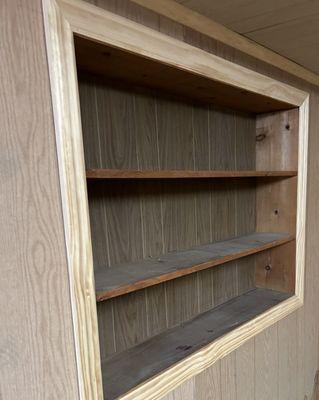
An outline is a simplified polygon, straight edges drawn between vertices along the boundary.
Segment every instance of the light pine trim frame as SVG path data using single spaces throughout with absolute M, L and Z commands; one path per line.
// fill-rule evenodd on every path
M 299 109 L 298 207 L 297 212 L 296 291 L 294 296 L 238 328 L 225 335 L 157 376 L 140 385 L 121 397 L 124 400 L 152 400 L 159 399 L 191 377 L 199 373 L 269 326 L 283 318 L 303 304 L 304 288 L 305 232 L 309 101 L 309 95 L 305 92 L 235 64 L 124 18 L 79 0 L 43 0 L 43 6 L 57 147 L 66 247 L 67 254 L 78 377 L 80 400 L 102 400 L 103 396 L 95 292 L 87 194 L 77 77 L 73 37 L 74 33 L 96 41 L 117 47 L 167 64 L 200 75 L 243 89 L 291 104 Z

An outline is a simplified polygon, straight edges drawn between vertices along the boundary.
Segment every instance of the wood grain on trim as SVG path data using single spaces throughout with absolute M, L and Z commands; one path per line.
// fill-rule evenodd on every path
M 246 54 L 256 58 L 264 62 L 280 69 L 314 85 L 319 86 L 319 75 L 313 72 L 269 49 L 244 36 L 233 31 L 205 16 L 192 10 L 173 0 L 158 0 L 154 1 L 146 0 L 132 0 L 133 2 L 175 21 L 205 35 L 226 45 L 234 48 Z
M 289 242 L 294 239 L 290 234 L 273 233 L 257 233 L 249 235 L 235 238 L 220 242 L 195 247 L 189 250 L 167 253 L 169 254 L 153 259 L 145 260 L 135 263 L 129 263 L 99 270 L 95 272 L 96 292 L 97 301 L 101 301 L 128 293 L 184 276 L 206 269 L 229 262 L 230 261 L 254 254 L 282 245 Z
M 59 5 L 55 1 L 44 0 L 43 4 L 45 29 L 55 129 L 63 216 L 72 312 L 76 359 L 78 374 L 79 395 L 81 400 L 94 399 L 103 399 L 98 327 L 94 285 L 93 262 L 85 171 L 77 77 L 74 50 L 73 32 Z
M 226 60 L 200 49 L 156 31 L 92 5 L 80 0 L 59 0 L 58 3 L 62 10 L 64 17 L 68 20 L 74 33 L 81 36 L 87 37 L 94 41 L 110 44 L 115 47 L 170 66 L 221 83 L 284 102 L 293 106 L 300 106 L 307 96 L 305 92 Z
M 181 179 L 204 178 L 230 178 L 263 177 L 293 177 L 297 175 L 297 171 L 218 171 L 200 170 L 196 171 L 188 170 L 136 170 L 114 169 L 88 169 L 86 172 L 87 179 Z

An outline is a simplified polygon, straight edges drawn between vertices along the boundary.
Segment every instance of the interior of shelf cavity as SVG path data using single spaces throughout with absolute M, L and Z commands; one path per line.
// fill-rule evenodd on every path
M 88 194 L 96 287 L 108 299 L 97 303 L 101 355 L 106 382 L 108 400 L 118 394 L 117 382 L 123 383 L 122 391 L 127 390 L 209 342 L 222 333 L 219 329 L 234 329 L 238 309 L 247 321 L 295 292 L 295 230 L 296 224 L 298 155 L 298 110 L 261 96 L 256 96 L 162 65 L 81 39 L 75 38 L 84 149 L 86 169 L 118 175 L 111 179 L 88 179 Z M 256 254 L 238 258 L 232 246 L 226 246 L 226 253 L 216 253 L 220 260 L 214 267 L 214 247 L 218 242 L 231 243 L 231 238 L 255 237 L 263 232 L 275 236 L 265 244 L 271 248 L 248 241 L 243 252 L 258 250 Z M 215 318 L 208 336 L 194 336 L 195 342 L 184 341 L 183 327 L 191 321 L 211 321 L 222 309 L 230 316 L 228 320 Z M 226 174 L 218 179 L 147 179 L 147 171 L 156 172 L 159 178 L 174 176 L 177 170 L 180 177 L 211 177 L 219 170 Z M 153 337 L 167 345 L 167 353 L 162 356 L 151 343 Z M 145 368 L 131 368 L 129 361 L 139 357 Z M 269 174 L 254 179 L 245 175 L 245 171 L 256 175 L 255 171 L 262 171 Z M 127 290 L 127 277 L 132 277 L 134 290 Z M 171 335 L 181 338 L 181 343 L 167 341 Z M 160 283 L 149 285 L 153 279 L 163 279 Z M 269 175 L 272 172 L 288 179 L 281 179 Z M 173 253 L 176 257 L 171 264 L 169 258 Z M 278 238 L 283 241 L 280 246 L 275 245 Z M 191 270 L 194 265 L 206 267 Z M 137 281 L 144 283 L 139 287 L 134 286 Z M 175 262 L 181 256 L 182 263 Z

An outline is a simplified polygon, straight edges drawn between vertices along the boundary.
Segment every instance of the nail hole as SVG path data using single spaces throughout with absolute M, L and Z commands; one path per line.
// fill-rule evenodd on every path
M 266 138 L 266 134 L 262 133 L 264 134 L 260 134 L 256 136 L 256 141 L 261 141 L 265 139 Z
M 265 270 L 268 271 L 270 271 L 272 268 L 270 264 L 269 264 L 265 266 Z
M 275 215 L 278 215 L 279 214 L 279 210 L 277 209 L 275 209 L 274 212 Z
M 286 124 L 285 128 L 287 129 L 285 130 L 290 130 L 290 124 Z
M 180 346 L 176 347 L 176 350 L 181 350 L 186 351 L 192 348 L 192 346 L 186 345 L 182 346 Z

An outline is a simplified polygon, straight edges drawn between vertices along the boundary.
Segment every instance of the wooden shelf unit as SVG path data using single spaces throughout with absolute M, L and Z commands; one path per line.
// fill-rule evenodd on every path
M 69 280 L 72 284 L 70 295 L 74 325 L 74 337 L 80 398 L 100 399 L 111 400 L 118 397 L 122 400 L 147 400 L 161 398 L 302 305 L 304 289 L 305 232 L 309 109 L 309 93 L 215 55 L 215 43 L 210 38 L 176 31 L 175 26 L 165 25 L 166 34 L 160 33 L 158 23 L 149 28 L 82 1 L 47 1 L 44 8 L 47 47 L 56 137 Z M 224 263 L 200 270 L 156 284 L 96 302 L 96 290 L 101 284 L 109 296 L 109 275 L 117 269 L 122 277 L 114 286 L 115 291 L 131 284 L 122 265 L 134 267 L 141 262 L 149 269 L 150 260 L 173 257 L 188 258 L 168 274 L 191 272 L 190 268 L 219 261 Z M 246 243 L 247 254 L 230 249 L 232 240 L 264 233 L 281 236 L 283 243 L 267 242 L 268 249 Z M 194 260 L 187 249 L 197 249 L 206 245 L 211 250 L 225 242 L 232 258 L 229 262 L 225 254 Z M 149 270 L 138 276 L 133 272 L 134 283 L 152 279 Z M 155 279 L 164 275 L 157 264 Z M 108 275 L 105 287 L 102 275 Z
M 285 178 L 297 176 L 297 171 L 243 171 L 245 170 L 237 171 L 219 171 L 203 170 L 199 171 L 189 170 L 133 170 L 111 169 L 90 169 L 86 171 L 86 179 L 192 179 L 197 178 L 201 179 L 230 178 L 248 178 L 246 177 L 257 178 L 271 177 L 280 178 Z
M 267 113 L 249 113 L 216 105 L 190 100 L 190 92 L 183 98 L 176 88 L 170 93 L 135 81 L 129 73 L 120 84 L 112 80 L 114 69 L 104 78 L 82 58 L 83 42 L 78 40 L 78 71 L 94 264 L 95 282 L 105 400 L 114 399 L 228 332 L 291 296 L 295 292 L 296 202 L 298 168 L 296 155 L 298 139 L 298 110 L 290 109 Z M 109 60 L 126 58 L 111 50 Z M 144 365 L 132 372 L 132 365 L 140 365 Z M 190 332 L 195 334 L 188 344 Z
M 207 76 L 153 60 L 116 47 L 104 45 L 75 35 L 74 39 L 76 56 L 92 247 L 93 255 L 99 338 L 105 400 L 118 398 L 133 399 L 143 382 L 148 391 L 136 397 L 145 400 L 152 389 L 150 381 L 207 346 L 211 346 L 232 332 L 294 296 L 296 289 L 296 238 L 298 167 L 299 107 L 286 101 L 288 91 L 272 97 L 214 80 L 214 74 Z
M 210 268 L 250 255 L 255 254 L 290 242 L 295 239 L 288 234 L 280 233 L 257 233 L 210 244 L 195 247 L 189 250 L 177 252 L 172 252 L 154 259 L 146 260 L 136 263 L 132 263 L 120 265 L 98 270 L 95 275 L 96 287 L 96 295 L 97 301 L 102 301 L 152 286 L 174 279 Z

